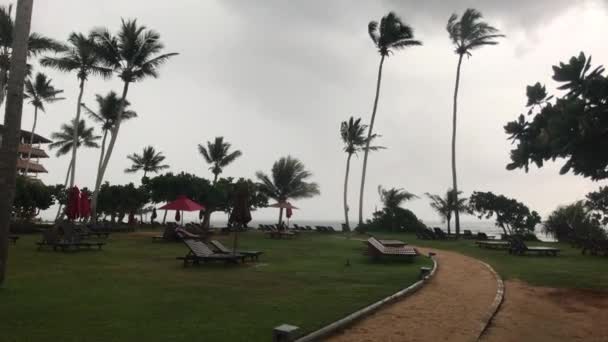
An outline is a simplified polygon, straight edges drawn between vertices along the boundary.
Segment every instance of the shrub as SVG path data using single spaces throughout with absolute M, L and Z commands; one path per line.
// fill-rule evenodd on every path
M 380 231 L 403 232 L 414 232 L 422 228 L 426 228 L 426 225 L 418 219 L 416 215 L 410 210 L 399 207 L 390 211 L 384 210 L 374 212 L 372 220 L 367 220 L 366 223 L 357 227 L 357 231 L 362 233 L 370 231 Z
M 551 213 L 543 225 L 543 231 L 552 236 L 561 242 L 567 242 L 576 243 L 587 240 L 601 240 L 606 239 L 606 232 L 603 228 L 598 218 L 588 208 L 583 201 L 579 201 L 570 205 L 559 207 Z

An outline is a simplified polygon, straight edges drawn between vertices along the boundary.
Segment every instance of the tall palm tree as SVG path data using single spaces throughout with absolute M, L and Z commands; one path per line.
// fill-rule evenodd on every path
M 0 106 L 4 100 L 6 93 L 9 75 L 10 64 L 14 53 L 13 44 L 13 40 L 15 28 L 15 24 L 12 17 L 12 5 L 2 5 L 0 8 Z M 44 52 L 53 51 L 60 51 L 65 48 L 62 44 L 52 39 L 36 33 L 28 33 L 27 57 L 32 57 Z M 29 73 L 29 64 L 26 69 L 26 73 Z
M 111 76 L 112 70 L 101 65 L 100 59 L 96 52 L 94 37 L 91 33 L 87 37 L 81 33 L 72 32 L 68 38 L 68 48 L 58 57 L 45 57 L 40 60 L 41 66 L 51 67 L 66 72 L 76 72 L 79 83 L 79 91 L 77 100 L 75 121 L 80 123 L 81 105 L 85 83 L 90 75 L 95 75 L 107 78 Z M 72 168 L 69 187 L 73 187 L 75 182 L 76 168 L 77 144 L 72 142 L 72 161 L 69 163 Z M 75 125 L 73 132 L 73 141 L 76 142 L 79 135 L 78 131 L 79 125 Z
M 430 205 L 440 216 L 443 220 L 447 221 L 447 226 L 448 234 L 451 234 L 451 220 L 453 212 L 465 212 L 467 207 L 467 198 L 458 198 L 455 193 L 453 189 L 448 189 L 443 198 L 442 196 L 428 193 L 425 194 L 431 201 Z M 461 194 L 462 192 L 458 193 Z
M 217 183 L 218 176 L 222 172 L 224 167 L 225 167 L 243 154 L 240 150 L 230 151 L 231 144 L 224 141 L 222 136 L 215 138 L 214 142 L 208 141 L 206 147 L 201 144 L 198 145 L 199 152 L 203 157 L 207 163 L 211 165 L 210 169 L 214 175 L 213 186 Z M 208 207 L 204 215 L 203 226 L 208 227 L 210 223 L 210 218 L 214 208 Z
M 96 94 L 96 100 L 98 107 L 98 111 L 96 112 L 92 110 L 83 103 L 81 105 L 90 118 L 95 122 L 101 125 L 101 128 L 103 132 L 103 136 L 101 146 L 101 150 L 98 165 L 98 170 L 100 169 L 104 158 L 107 137 L 108 133 L 111 133 L 116 122 L 122 101 L 114 91 L 110 91 L 106 96 Z M 125 109 L 122 116 L 122 121 L 124 121 L 137 117 L 137 112 L 127 109 L 130 105 L 129 100 L 124 102 Z
M 281 158 L 273 164 L 270 177 L 261 171 L 256 172 L 256 176 L 260 182 L 259 185 L 261 192 L 280 203 L 286 202 L 289 199 L 309 198 L 320 194 L 318 183 L 310 182 L 305 181 L 313 175 L 306 170 L 304 164 L 298 159 L 289 156 Z M 283 217 L 283 208 L 280 208 L 278 224 L 281 225 Z
M 2 135 L 2 144 L 0 144 L 0 193 L 4 194 L 0 198 L 0 286 L 4 285 L 8 253 L 8 240 L 9 228 L 16 183 L 17 171 L 15 167 L 17 161 L 23 102 L 23 89 L 27 66 L 28 46 L 28 38 L 30 34 L 31 19 L 33 6 L 33 0 L 18 0 L 14 34 L 11 38 L 12 62 L 10 66 L 10 77 L 7 88 L 7 101 L 4 128 Z
M 94 33 L 98 48 L 97 51 L 104 66 L 111 68 L 123 82 L 123 88 L 120 108 L 112 129 L 111 137 L 101 167 L 99 168 L 92 198 L 92 210 L 93 218 L 96 219 L 96 210 L 98 193 L 114 147 L 122 121 L 126 101 L 130 84 L 151 77 L 155 78 L 159 76 L 158 68 L 177 53 L 160 54 L 164 47 L 160 40 L 160 35 L 156 32 L 138 24 L 136 20 L 123 20 L 120 31 L 115 37 L 106 29 L 99 30 Z
M 53 141 L 49 146 L 50 149 L 58 149 L 56 153 L 57 157 L 70 153 L 74 147 L 79 148 L 82 146 L 90 148 L 99 148 L 100 146 L 97 142 L 101 137 L 94 134 L 94 127 L 87 127 L 84 120 L 80 120 L 76 128 L 75 120 L 73 120 L 68 124 L 63 124 L 58 132 L 55 132 L 50 135 Z M 74 166 L 74 159 L 71 159 L 66 176 L 65 186 L 67 186 L 70 173 L 73 172 Z M 73 134 L 76 130 L 78 134 L 75 147 L 74 145 Z
M 366 135 L 367 125 L 361 124 L 361 118 L 355 119 L 351 116 L 348 121 L 342 121 L 340 128 L 340 132 L 341 138 L 344 144 L 344 150 L 347 154 L 346 166 L 343 195 L 345 222 L 346 231 L 350 230 L 349 218 L 348 214 L 349 208 L 347 199 L 349 174 L 350 168 L 350 162 L 353 154 L 355 154 L 363 149 L 366 143 Z M 378 146 L 370 146 L 369 149 L 373 151 L 385 148 L 384 147 Z M 372 136 L 377 138 L 377 135 Z
M 371 21 L 368 25 L 368 32 L 381 57 L 378 72 L 376 90 L 372 114 L 368 131 L 368 137 L 364 151 L 359 203 L 359 225 L 363 224 L 363 202 L 366 172 L 369 149 L 374 126 L 378 102 L 379 97 L 384 59 L 397 50 L 403 49 L 410 46 L 423 45 L 420 41 L 414 39 L 413 29 L 409 26 L 403 23 L 401 19 L 393 12 L 391 12 L 382 18 L 379 25 L 377 21 Z
M 456 136 L 457 114 L 457 102 L 460 78 L 460 73 L 463 56 L 467 55 L 469 58 L 472 54 L 472 50 L 479 48 L 486 45 L 495 45 L 499 43 L 495 39 L 505 36 L 498 33 L 499 30 L 482 21 L 482 14 L 474 9 L 470 8 L 465 11 L 460 19 L 457 14 L 452 14 L 448 21 L 446 28 L 453 43 L 456 47 L 455 52 L 458 56 L 458 60 L 453 101 L 453 118 L 452 141 L 451 149 L 452 155 L 452 173 L 453 189 L 456 195 L 456 201 L 458 196 L 458 191 L 456 165 Z M 459 213 L 455 211 L 455 226 L 457 237 L 460 233 L 460 226 Z
M 135 153 L 126 157 L 133 162 L 132 166 L 124 171 L 127 173 L 134 173 L 138 171 L 144 171 L 143 178 L 146 178 L 148 172 L 156 173 L 162 170 L 169 168 L 170 165 L 162 164 L 166 157 L 161 152 L 157 152 L 152 146 L 145 146 L 141 155 Z
M 37 123 L 38 113 L 38 109 L 45 113 L 45 104 L 52 103 L 63 99 L 65 98 L 56 96 L 64 91 L 63 90 L 55 89 L 53 85 L 51 84 L 52 80 L 42 73 L 37 73 L 34 80 L 28 78 L 25 82 L 24 96 L 28 99 L 30 104 L 34 107 L 34 119 L 30 139 L 30 147 L 33 143 L 34 135 Z M 28 163 L 31 158 L 31 148 L 28 153 L 27 159 Z M 24 173 L 27 177 L 29 163 L 26 166 Z

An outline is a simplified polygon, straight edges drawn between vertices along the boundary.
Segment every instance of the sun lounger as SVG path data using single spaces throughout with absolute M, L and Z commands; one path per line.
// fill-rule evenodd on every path
M 509 254 L 522 255 L 529 253 L 535 253 L 539 255 L 544 255 L 557 256 L 561 249 L 551 247 L 539 246 L 527 246 L 521 239 L 517 238 L 512 238 L 509 250 Z
M 184 267 L 186 267 L 190 264 L 197 265 L 201 262 L 216 261 L 220 261 L 236 263 L 239 261 L 244 262 L 245 256 L 241 254 L 223 253 L 214 253 L 206 244 L 201 241 L 192 239 L 184 239 L 183 242 L 189 248 L 189 252 L 183 257 L 177 257 L 178 260 L 183 260 Z
M 467 239 L 473 239 L 475 238 L 474 235 L 473 235 L 471 230 L 463 230 L 462 238 Z
M 375 258 L 378 258 L 384 256 L 390 256 L 406 258 L 412 258 L 418 255 L 418 251 L 414 248 L 409 246 L 393 247 L 388 247 L 382 244 L 379 240 L 374 237 L 370 237 L 367 241 L 368 250 L 367 248 L 367 254 Z
M 325 227 L 327 231 L 327 232 L 332 233 L 336 233 L 337 231 L 331 226 L 327 226 Z
M 443 230 L 437 227 L 433 228 L 433 232 L 434 232 L 437 239 L 444 240 L 454 239 L 458 238 L 454 235 L 445 233 Z
M 306 226 L 306 230 L 311 231 L 315 230 L 310 226 Z
M 226 254 L 232 254 L 232 250 L 228 248 L 219 241 L 215 240 L 211 240 L 210 243 L 219 253 Z M 251 260 L 258 260 L 259 256 L 263 254 L 263 252 L 259 251 L 258 251 L 237 250 L 236 252 L 237 254 L 241 254 L 243 255 L 251 258 Z
M 509 249 L 510 247 L 510 243 L 506 241 L 492 241 L 483 240 L 479 241 L 476 241 L 477 246 L 481 248 L 492 249 Z
M 70 225 L 64 225 L 60 227 L 63 232 L 63 236 L 60 236 L 57 228 L 55 227 L 48 229 L 43 232 L 43 237 L 41 241 L 36 243 L 38 246 L 38 250 L 40 250 L 44 247 L 51 247 L 55 251 L 59 251 L 79 250 L 83 248 L 91 249 L 96 246 L 99 251 L 106 242 L 84 241 L 78 234 L 71 230 Z
M 163 234 L 161 235 L 153 236 L 152 239 L 154 241 L 176 242 L 181 240 L 179 236 L 176 231 L 177 225 L 173 223 L 168 223 L 164 228 Z
M 274 227 L 270 227 L 272 228 L 264 234 L 266 234 L 271 238 L 275 238 L 279 239 L 286 238 L 292 238 L 297 235 L 296 234 L 295 232 L 283 230 L 279 230 Z

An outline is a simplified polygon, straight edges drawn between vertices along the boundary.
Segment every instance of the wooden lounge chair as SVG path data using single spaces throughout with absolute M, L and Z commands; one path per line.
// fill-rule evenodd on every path
M 231 262 L 234 263 L 238 263 L 238 261 L 244 262 L 245 256 L 241 254 L 214 253 L 206 244 L 201 241 L 192 239 L 184 239 L 183 242 L 189 248 L 189 252 L 183 257 L 177 257 L 178 260 L 183 260 L 184 267 L 186 267 L 190 264 L 197 265 L 202 261 L 204 262 L 213 261 L 223 261 L 227 263 Z
M 527 246 L 521 239 L 517 238 L 511 238 L 511 242 L 509 250 L 509 254 L 522 255 L 529 253 L 535 253 L 538 255 L 544 255 L 557 256 L 561 249 L 551 247 L 541 246 Z
M 457 237 L 454 235 L 445 233 L 441 228 L 435 227 L 434 226 L 433 231 L 437 239 L 444 240 L 456 239 Z
M 494 241 L 483 240 L 479 241 L 476 241 L 477 246 L 481 248 L 492 249 L 509 249 L 511 244 L 509 242 L 505 241 Z
M 462 238 L 467 239 L 474 239 L 474 235 L 473 235 L 471 230 L 463 230 Z
M 275 227 L 271 226 L 271 229 L 265 233 L 271 238 L 275 238 L 279 239 L 286 238 L 293 238 L 297 234 L 291 231 L 281 230 L 276 229 Z
M 40 250 L 44 247 L 50 247 L 55 251 L 61 251 L 65 252 L 71 250 L 79 250 L 82 248 L 86 248 L 90 249 L 96 246 L 99 251 L 105 243 L 103 242 L 84 241 L 76 234 L 70 232 L 66 225 L 62 228 L 64 236 L 60 236 L 57 228 L 55 227 L 48 229 L 43 232 L 42 240 L 36 243 L 38 246 L 38 250 Z
M 226 254 L 232 254 L 232 250 L 231 250 L 224 245 L 219 241 L 215 240 L 211 240 L 210 243 L 219 253 Z M 237 250 L 236 252 L 237 254 L 241 254 L 245 256 L 250 258 L 253 262 L 254 259 L 256 261 L 260 258 L 258 257 L 264 253 L 260 251 Z
M 165 242 L 176 242 L 181 240 L 179 236 L 176 231 L 177 225 L 174 223 L 168 223 L 164 228 L 163 234 L 161 235 L 153 236 L 152 239 L 153 241 L 160 242 L 164 241 Z
M 16 243 L 19 238 L 19 236 L 15 235 L 9 235 L 8 237 L 9 241 L 10 241 L 14 244 L 16 244 Z
M 411 259 L 419 254 L 417 250 L 410 246 L 392 247 L 388 247 L 382 244 L 379 240 L 374 237 L 372 237 L 367 240 L 367 254 L 374 258 L 378 258 L 384 256 L 391 256 Z

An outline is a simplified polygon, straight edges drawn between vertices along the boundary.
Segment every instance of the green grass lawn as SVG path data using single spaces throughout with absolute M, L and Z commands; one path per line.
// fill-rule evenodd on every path
M 240 247 L 265 251 L 258 264 L 248 263 L 244 267 L 219 264 L 185 268 L 175 258 L 188 252 L 182 243 L 153 243 L 149 237 L 114 233 L 102 251 L 71 253 L 36 251 L 34 244 L 38 236 L 21 237 L 16 246 L 10 246 L 8 284 L 0 292 L 0 341 L 167 341 L 171 340 L 198 341 L 269 341 L 273 327 L 285 323 L 297 325 L 307 332 L 312 331 L 403 288 L 416 281 L 420 266 L 430 266 L 430 259 L 421 257 L 414 262 L 372 262 L 362 255 L 362 242 L 313 233 L 291 240 L 271 240 L 258 233 L 240 234 Z M 344 267 L 348 258 L 352 267 Z
M 579 249 L 572 248 L 568 244 L 558 243 L 538 243 L 528 242 L 528 246 L 539 245 L 548 245 L 560 248 L 561 252 L 557 257 L 539 256 L 522 256 L 510 255 L 506 250 L 490 250 L 477 247 L 472 240 L 447 241 L 419 240 L 412 234 L 401 234 L 379 233 L 375 236 L 382 238 L 392 238 L 404 240 L 416 245 L 455 251 L 482 260 L 490 265 L 505 279 L 520 279 L 533 285 L 557 287 L 583 288 L 608 290 L 608 257 L 582 255 Z

